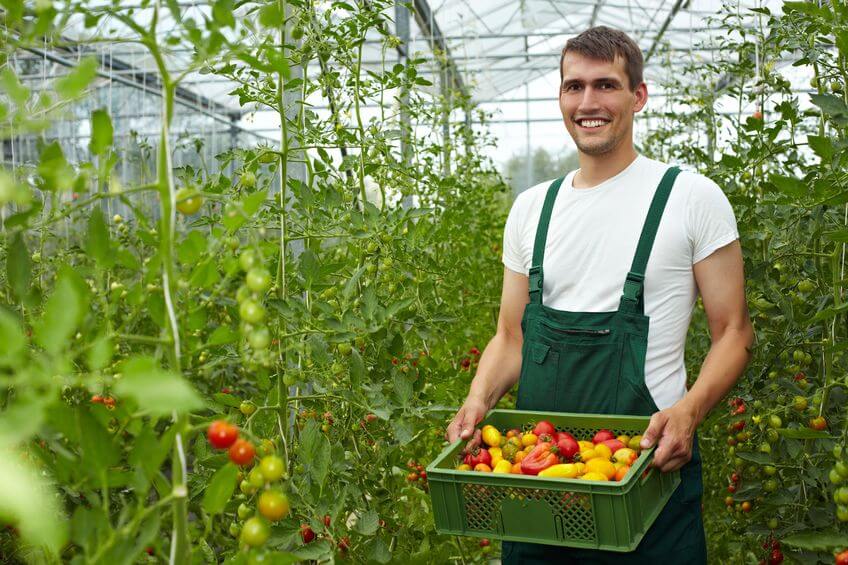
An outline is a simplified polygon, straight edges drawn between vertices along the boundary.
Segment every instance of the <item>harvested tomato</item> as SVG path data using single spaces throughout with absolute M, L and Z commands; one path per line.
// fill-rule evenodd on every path
M 207 436 L 208 440 L 213 447 L 217 449 L 227 449 L 235 443 L 238 437 L 238 428 L 235 426 L 223 420 L 215 420 L 209 427 L 207 431 Z
M 574 438 L 567 434 L 560 435 L 556 443 L 558 454 L 567 461 L 571 461 L 578 452 L 579 454 L 579 444 Z
M 601 443 L 605 441 L 615 439 L 615 435 L 611 431 L 606 429 L 602 429 L 596 433 L 593 437 L 592 442 L 595 444 Z
M 611 440 L 606 440 L 601 443 L 609 447 L 611 452 L 614 453 L 620 449 L 628 447 L 624 443 L 617 439 L 609 439 Z
M 537 436 L 541 436 L 543 434 L 547 434 L 552 436 L 555 432 L 555 428 L 551 422 L 547 421 L 543 420 L 543 421 L 538 422 L 534 428 L 532 433 Z
M 234 463 L 241 466 L 247 465 L 252 461 L 255 455 L 255 449 L 253 445 L 250 441 L 243 439 L 237 439 L 230 447 L 228 453 L 230 460 Z
M 552 444 L 545 442 L 536 445 L 533 449 L 521 462 L 521 469 L 523 474 L 532 475 L 538 475 L 539 472 L 559 462 L 556 454 L 551 450 Z
M 488 450 L 475 447 L 471 452 L 467 454 L 463 462 L 469 465 L 473 468 L 482 463 L 491 466 L 492 460 L 491 456 Z
M 559 443 L 560 439 L 564 438 L 568 438 L 576 443 L 577 443 L 577 439 L 573 435 L 568 432 L 562 431 L 557 431 L 553 433 L 554 443 Z

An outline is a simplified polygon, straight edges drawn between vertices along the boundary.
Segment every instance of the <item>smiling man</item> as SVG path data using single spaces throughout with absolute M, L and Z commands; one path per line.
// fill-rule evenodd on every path
M 633 146 L 633 118 L 648 102 L 641 50 L 625 33 L 599 25 L 566 42 L 560 65 L 559 104 L 565 126 L 578 148 L 580 168 L 559 179 L 534 186 L 517 196 L 506 223 L 503 244 L 504 280 L 497 331 L 483 353 L 466 400 L 447 429 L 447 440 L 470 439 L 469 446 L 480 441 L 474 425 L 518 382 L 517 408 L 525 410 L 646 415 L 652 416 L 641 447 L 655 446 L 654 466 L 661 472 L 680 470 L 681 483 L 634 553 L 619 553 L 504 541 L 502 563 L 706 563 L 706 547 L 701 512 L 701 463 L 695 429 L 738 379 L 750 359 L 753 333 L 746 305 L 742 254 L 733 210 L 720 188 L 707 177 L 640 155 Z M 688 390 L 683 348 L 697 294 L 702 298 L 712 342 L 694 385 Z

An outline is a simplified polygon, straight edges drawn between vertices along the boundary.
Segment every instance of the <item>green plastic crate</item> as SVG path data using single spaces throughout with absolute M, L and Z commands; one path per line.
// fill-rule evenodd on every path
M 625 479 L 615 482 L 591 481 L 577 479 L 550 479 L 522 475 L 485 473 L 454 470 L 465 441 L 460 440 L 446 448 L 427 468 L 427 472 L 436 528 L 439 533 L 625 552 L 635 549 L 680 482 L 679 472 L 663 473 L 649 467 L 654 449 L 643 450 Z M 491 424 L 503 431 L 512 428 L 529 429 L 540 420 L 549 420 L 558 430 L 570 432 L 578 439 L 587 439 L 601 429 L 609 429 L 617 435 L 641 435 L 648 426 L 650 417 L 504 410 L 491 410 L 479 425 Z

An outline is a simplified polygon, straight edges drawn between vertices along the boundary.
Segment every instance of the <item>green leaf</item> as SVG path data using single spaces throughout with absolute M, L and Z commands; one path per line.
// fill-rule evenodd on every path
M 120 454 L 118 449 L 112 437 L 96 418 L 85 409 L 79 407 L 76 411 L 76 416 L 80 445 L 82 452 L 82 458 L 86 468 L 94 477 L 103 478 L 108 468 L 117 464 Z
M 100 208 L 93 209 L 89 218 L 86 245 L 86 251 L 101 267 L 106 268 L 110 267 L 113 263 L 113 256 L 111 252 L 110 238 L 107 226 Z
M 837 532 L 808 532 L 810 531 L 790 535 L 781 538 L 781 543 L 789 546 L 811 551 L 825 551 L 833 549 L 848 547 L 848 534 Z
M 60 78 L 56 82 L 56 90 L 63 98 L 70 99 L 78 97 L 89 85 L 96 75 L 97 67 L 97 60 L 93 57 L 86 57 L 66 75 Z
M 29 96 L 30 90 L 21 83 L 18 78 L 8 65 L 0 73 L 0 88 L 17 106 L 21 106 L 25 104 Z
M 379 529 L 379 517 L 375 510 L 371 509 L 362 514 L 357 521 L 355 528 L 358 533 L 367 536 L 373 535 Z
M 104 109 L 99 109 L 92 112 L 91 121 L 91 126 L 92 130 L 89 148 L 92 154 L 97 155 L 102 155 L 106 153 L 113 143 L 113 126 L 108 112 Z
M 829 231 L 822 234 L 826 239 L 840 243 L 848 243 L 848 229 L 838 229 L 840 230 Z
M 227 344 L 236 342 L 240 334 L 228 326 L 221 325 L 216 328 L 209 337 L 206 343 L 207 346 L 211 346 Z
M 50 353 L 56 354 L 67 346 L 84 314 L 87 307 L 87 298 L 83 295 L 84 282 L 79 280 L 79 276 L 68 269 L 63 269 L 58 278 L 54 291 L 46 302 L 43 314 L 35 326 L 35 339 L 38 344 Z
M 267 191 L 261 190 L 247 196 L 243 201 L 243 211 L 249 216 L 254 215 L 261 207 L 266 200 L 267 196 Z
M 72 188 L 75 177 L 74 170 L 67 161 L 61 147 L 56 140 L 43 148 L 41 153 L 37 171 L 43 180 L 43 189 L 53 191 L 68 191 Z
M 773 459 L 769 454 L 752 452 L 743 452 L 737 451 L 736 455 L 742 459 L 764 465 L 773 463 Z
M 63 513 L 57 502 L 60 498 L 42 477 L 42 471 L 28 465 L 18 457 L 7 456 L 0 458 L 0 474 L 7 488 L 0 490 L 0 519 L 3 523 L 15 525 L 24 543 L 39 547 L 43 547 L 53 554 L 58 563 L 58 552 L 65 543 L 67 535 Z
M 782 436 L 791 439 L 827 439 L 832 437 L 828 432 L 809 429 L 810 428 L 785 428 L 776 430 Z
M 160 416 L 169 415 L 173 412 L 183 413 L 204 407 L 204 402 L 196 391 L 180 376 L 164 370 L 159 367 L 154 359 L 146 357 L 136 356 L 126 361 L 123 366 L 123 377 L 114 385 L 114 391 L 118 396 L 131 398 L 152 414 Z
M 212 12 L 213 18 L 217 23 L 223 27 L 235 27 L 235 19 L 233 15 L 233 6 L 231 0 L 217 0 L 213 5 Z
M 368 550 L 369 560 L 372 561 L 383 564 L 391 562 L 392 556 L 391 551 L 384 540 L 376 536 L 370 544 Z
M 321 431 L 319 426 L 315 420 L 309 418 L 305 425 L 301 437 L 301 456 L 303 461 L 308 461 L 307 472 L 322 490 L 329 470 L 330 456 L 330 444 L 326 437 Z
M 320 274 L 320 264 L 314 252 L 307 248 L 301 254 L 299 258 L 299 265 L 300 271 L 304 278 L 307 288 L 311 287 L 312 283 L 317 279 Z
M 207 513 L 214 515 L 223 512 L 235 489 L 237 483 L 238 469 L 236 466 L 228 462 L 224 466 L 217 470 L 211 479 L 204 493 L 202 504 Z
M 262 26 L 272 28 L 278 28 L 283 22 L 283 18 L 277 3 L 271 3 L 263 6 L 259 11 L 259 22 Z
M 833 154 L 833 145 L 831 141 L 828 137 L 824 136 L 808 135 L 808 144 L 818 156 L 824 160 L 830 160 Z
M 825 113 L 831 116 L 844 116 L 848 115 L 848 108 L 842 98 L 829 94 L 810 94 L 811 101 Z
M 107 335 L 104 334 L 99 336 L 93 341 L 88 350 L 86 358 L 87 365 L 91 371 L 96 371 L 105 367 L 111 363 L 114 352 L 114 345 L 112 339 Z
M 4 309 L 0 307 L 0 365 L 6 364 L 11 365 L 15 363 L 19 354 L 23 352 L 26 342 L 17 318 L 15 316 Z
M 8 253 L 6 259 L 6 268 L 9 284 L 13 291 L 16 298 L 20 300 L 28 293 L 30 284 L 31 268 L 31 261 L 29 252 L 27 248 L 25 240 L 21 233 L 17 231 L 9 244 Z
M 796 198 L 803 197 L 807 192 L 807 185 L 797 178 L 774 174 L 769 177 L 771 182 L 780 192 Z

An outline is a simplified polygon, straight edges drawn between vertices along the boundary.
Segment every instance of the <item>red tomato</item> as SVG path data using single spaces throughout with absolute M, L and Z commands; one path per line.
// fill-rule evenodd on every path
M 224 449 L 228 448 L 234 444 L 238 437 L 238 429 L 237 427 L 222 420 L 218 420 L 209 425 L 207 432 L 207 436 L 208 440 L 213 447 L 217 449 Z
M 595 434 L 592 441 L 595 444 L 601 443 L 608 440 L 615 439 L 615 435 L 611 431 L 606 429 L 602 429 Z
M 576 443 L 577 441 L 573 435 L 568 432 L 562 431 L 558 431 L 553 434 L 555 444 L 556 443 L 559 443 L 560 439 L 564 438 L 568 438 Z
M 809 424 L 810 428 L 820 431 L 827 429 L 827 424 L 826 419 L 822 416 L 818 416 L 810 419 Z
M 835 556 L 835 565 L 848 565 L 848 550 L 845 550 Z
M 538 422 L 533 431 L 536 436 L 541 436 L 542 434 L 546 434 L 553 435 L 556 430 L 552 423 L 548 421 L 543 420 L 543 421 Z
M 313 541 L 315 537 L 315 534 L 311 527 L 305 523 L 300 525 L 300 533 L 304 544 L 307 544 Z
M 614 453 L 619 449 L 627 447 L 624 443 L 617 439 L 604 440 L 606 441 L 600 442 L 609 447 L 612 453 Z
M 466 455 L 464 462 L 472 467 L 472 468 L 481 463 L 491 466 L 492 459 L 491 455 L 487 449 L 482 449 L 477 446 L 474 450 Z
M 568 461 L 574 460 L 572 459 L 579 451 L 579 444 L 574 438 L 566 434 L 559 437 L 556 443 L 559 455 Z
M 242 466 L 249 464 L 254 459 L 255 453 L 255 449 L 253 445 L 250 441 L 242 439 L 238 439 L 230 447 L 228 452 L 229 458 L 235 464 Z
M 533 475 L 538 475 L 539 472 L 559 462 L 556 454 L 551 451 L 551 443 L 544 442 L 536 445 L 534 449 L 521 461 L 521 468 L 522 474 Z

